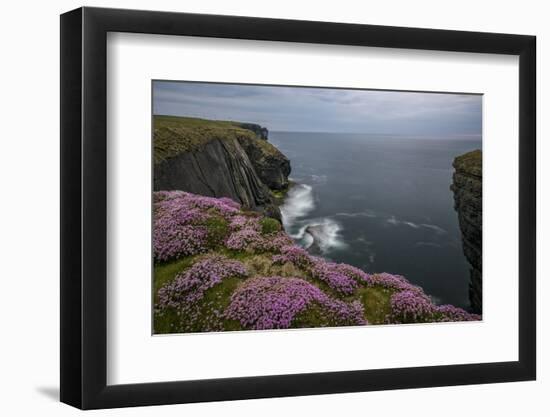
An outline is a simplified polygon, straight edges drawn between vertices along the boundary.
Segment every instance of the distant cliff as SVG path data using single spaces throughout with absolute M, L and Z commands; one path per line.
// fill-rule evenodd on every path
M 462 236 L 464 254 L 471 266 L 470 297 L 471 307 L 474 312 L 481 313 L 482 307 L 482 154 L 481 150 L 476 150 L 457 157 L 452 164 L 455 169 L 451 189 L 454 194 L 455 208 L 458 214 L 459 224 Z
M 264 140 L 268 140 L 268 129 L 257 124 L 247 123 L 243 123 L 235 122 L 236 125 L 244 129 L 250 130 L 254 132 L 257 136 Z
M 288 176 L 290 172 L 290 162 L 280 151 L 267 141 L 268 133 L 267 129 L 255 124 L 223 121 L 214 121 L 192 118 L 165 116 L 154 116 L 154 190 L 180 190 L 211 197 L 228 197 L 240 203 L 243 207 L 262 212 L 266 215 L 280 220 L 280 212 L 274 201 L 271 190 L 285 190 L 288 186 Z

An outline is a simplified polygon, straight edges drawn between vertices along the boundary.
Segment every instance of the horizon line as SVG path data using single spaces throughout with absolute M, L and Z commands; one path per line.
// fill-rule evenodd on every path
M 290 130 L 272 129 L 258 122 L 233 120 L 229 119 L 213 119 L 204 117 L 183 115 L 165 114 L 156 114 L 152 112 L 152 116 L 167 117 L 174 117 L 198 119 L 216 122 L 223 122 L 246 123 L 255 124 L 267 129 L 268 132 L 287 133 L 304 133 L 327 134 L 354 134 L 394 136 L 403 136 L 424 138 L 427 137 L 437 137 L 441 136 L 448 137 L 460 137 L 476 139 L 482 139 L 483 133 L 457 133 L 435 134 L 419 134 L 392 133 L 370 132 L 357 132 L 335 131 L 296 130 Z
M 467 134 L 457 133 L 433 134 L 417 134 L 395 133 L 369 132 L 359 132 L 337 131 L 324 131 L 302 130 L 274 130 L 268 129 L 268 132 L 279 133 L 310 133 L 343 134 L 355 134 L 392 136 L 401 136 L 418 137 L 443 136 L 448 137 L 450 136 L 461 137 L 482 138 L 482 133 Z

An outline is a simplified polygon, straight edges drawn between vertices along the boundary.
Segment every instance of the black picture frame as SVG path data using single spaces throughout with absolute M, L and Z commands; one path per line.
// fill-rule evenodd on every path
M 61 401 L 82 409 L 89 409 L 320 394 L 535 380 L 536 376 L 536 49 L 536 38 L 532 36 L 273 19 L 96 8 L 84 7 L 61 15 L 61 371 Z M 519 361 L 507 362 L 265 376 L 107 386 L 107 275 L 106 271 L 107 245 L 107 180 L 106 41 L 108 32 L 120 32 L 328 44 L 517 55 L 519 59 L 519 315 Z

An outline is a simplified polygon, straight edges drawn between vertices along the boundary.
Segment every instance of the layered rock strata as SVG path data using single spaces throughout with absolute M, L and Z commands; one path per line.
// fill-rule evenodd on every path
M 270 190 L 285 190 L 288 186 L 288 176 L 290 172 L 290 161 L 280 151 L 267 141 L 267 130 L 258 125 L 166 116 L 155 116 L 153 137 L 154 145 L 154 190 L 180 190 L 211 197 L 227 197 L 239 203 L 245 208 L 262 212 L 266 215 L 281 220 L 281 215 Z
M 455 170 L 451 187 L 454 194 L 455 208 L 458 214 L 459 224 L 462 235 L 463 251 L 470 265 L 470 285 L 469 292 L 472 311 L 478 313 L 482 312 L 482 153 L 479 149 L 454 158 L 453 166 Z

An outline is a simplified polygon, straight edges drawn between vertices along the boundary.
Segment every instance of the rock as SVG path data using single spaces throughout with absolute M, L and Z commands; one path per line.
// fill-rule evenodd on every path
M 262 206 L 262 211 L 265 216 L 275 219 L 280 223 L 282 228 L 282 215 L 278 205 L 274 203 L 267 203 Z
M 240 123 L 236 122 L 235 124 L 241 128 L 249 130 L 253 132 L 260 138 L 263 140 L 268 140 L 268 129 L 257 124 L 249 123 Z
M 289 160 L 275 147 L 260 137 L 251 129 L 244 129 L 241 124 L 230 122 L 209 121 L 199 119 L 156 116 L 154 133 L 155 149 L 154 180 L 154 190 L 179 190 L 212 197 L 228 197 L 239 203 L 245 208 L 261 212 L 268 216 L 281 221 L 281 213 L 269 188 L 279 190 L 287 187 L 290 168 Z M 261 126 L 245 124 L 247 126 Z
M 288 179 L 291 170 L 290 165 L 290 161 L 274 146 L 268 142 L 252 137 L 242 136 L 238 138 L 239 142 L 249 157 L 259 177 L 270 189 L 277 190 L 283 190 L 287 188 L 289 184 Z
M 459 225 L 462 235 L 463 249 L 464 253 L 471 267 L 470 274 L 470 285 L 469 292 L 472 311 L 480 314 L 482 310 L 482 154 L 481 150 L 476 150 L 457 157 L 452 164 L 455 169 L 451 189 L 454 193 L 455 209 L 458 213 Z
M 311 239 L 311 243 L 306 248 L 310 254 L 316 255 L 320 255 L 322 253 L 321 246 L 322 239 L 324 238 L 322 227 L 318 225 L 308 225 L 305 230 L 304 233 L 309 235 Z

